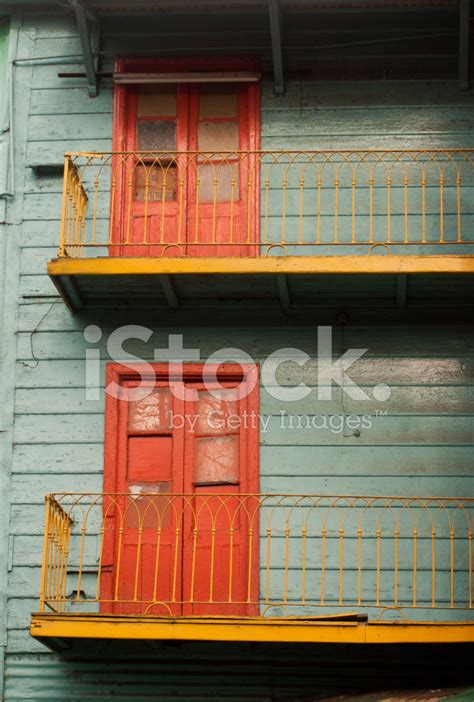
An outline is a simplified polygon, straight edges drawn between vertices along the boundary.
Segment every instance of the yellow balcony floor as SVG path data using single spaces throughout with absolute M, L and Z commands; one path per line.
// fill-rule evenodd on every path
M 398 622 L 368 621 L 363 617 L 349 614 L 314 618 L 290 617 L 271 618 L 220 617 L 163 617 L 130 615 L 33 613 L 31 621 L 30 632 L 33 637 L 55 651 L 66 650 L 75 639 L 132 640 L 153 640 L 282 643 L 369 644 L 425 644 L 474 643 L 474 622 Z

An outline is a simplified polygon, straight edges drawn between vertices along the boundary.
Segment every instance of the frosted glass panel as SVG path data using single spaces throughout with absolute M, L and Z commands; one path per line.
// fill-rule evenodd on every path
M 206 392 L 200 392 L 196 408 L 197 419 L 195 431 L 197 435 L 216 434 L 224 434 L 239 428 L 236 423 L 240 418 L 238 413 L 239 409 L 237 398 L 237 391 L 229 390 L 225 390 L 218 393 L 218 398 Z
M 198 125 L 198 148 L 202 151 L 214 151 L 223 152 L 234 151 L 239 149 L 239 135 L 238 124 L 235 122 L 205 122 Z
M 147 166 L 137 166 L 135 172 L 135 200 L 142 201 L 172 201 L 176 199 L 177 177 L 177 169 L 175 165 L 158 164 Z M 147 181 L 148 176 L 148 196 L 146 187 Z
M 137 105 L 137 117 L 150 116 L 176 116 L 176 86 L 142 86 L 139 90 Z
M 141 151 L 176 151 L 176 122 L 169 120 L 141 120 L 137 122 L 137 148 Z
M 237 116 L 237 96 L 234 89 L 230 86 L 225 88 L 212 86 L 201 86 L 200 91 L 200 118 L 233 117 Z
M 169 388 L 157 388 L 151 392 L 148 396 L 142 399 L 128 403 L 128 431 L 147 432 L 160 432 L 167 433 L 170 428 L 172 408 L 172 397 Z
M 213 203 L 215 198 L 216 202 L 235 202 L 239 200 L 239 181 L 238 177 L 239 171 L 237 163 L 225 164 L 217 163 L 202 165 L 198 166 L 199 190 L 198 198 L 200 203 Z
M 236 483 L 239 477 L 238 436 L 222 436 L 220 437 L 209 437 L 196 439 L 194 444 L 195 448 L 194 461 L 194 483 L 201 484 Z

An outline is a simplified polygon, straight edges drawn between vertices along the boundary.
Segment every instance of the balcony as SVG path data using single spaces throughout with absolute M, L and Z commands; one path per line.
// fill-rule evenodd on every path
M 49 275 L 68 304 L 74 309 L 139 304 L 168 305 L 172 310 L 218 299 L 235 303 L 260 303 L 269 307 L 279 302 L 285 311 L 319 297 L 335 278 L 358 281 L 359 292 L 364 289 L 360 274 L 370 274 L 379 302 L 403 304 L 408 276 L 413 299 L 425 303 L 452 291 L 453 275 L 465 274 L 466 286 L 459 294 L 462 301 L 470 286 L 467 274 L 474 272 L 474 150 L 382 150 L 352 151 L 172 152 L 72 153 L 65 156 L 64 184 L 58 257 L 48 264 Z M 368 285 L 365 302 L 375 295 Z M 430 294 L 421 297 L 430 284 Z
M 274 494 L 177 494 L 133 491 L 128 494 L 57 494 L 46 497 L 46 516 L 39 612 L 32 615 L 31 634 L 53 649 L 62 650 L 82 639 L 191 640 L 375 644 L 396 643 L 448 643 L 474 641 L 473 598 L 473 499 L 438 497 L 338 496 Z

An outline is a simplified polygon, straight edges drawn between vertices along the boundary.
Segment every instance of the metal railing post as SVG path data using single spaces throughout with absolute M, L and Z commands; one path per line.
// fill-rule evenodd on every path
M 60 237 L 58 255 L 60 258 L 65 256 L 66 236 L 67 201 L 69 185 L 69 177 L 71 162 L 70 156 L 67 153 L 64 158 L 63 190 L 62 199 L 60 233 Z
M 48 574 L 48 567 L 47 560 L 49 548 L 49 533 L 50 523 L 51 501 L 51 496 L 48 494 L 45 498 L 45 516 L 44 539 L 43 545 L 42 568 L 41 572 L 40 595 L 39 611 L 43 612 L 45 607 L 47 578 Z

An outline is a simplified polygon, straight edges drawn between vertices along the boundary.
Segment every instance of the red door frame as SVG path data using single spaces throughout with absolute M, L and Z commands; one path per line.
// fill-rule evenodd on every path
M 168 383 L 174 379 L 197 383 L 217 378 L 222 383 L 241 381 L 255 385 L 245 399 L 245 409 L 249 417 L 256 418 L 253 425 L 245 431 L 246 456 L 240 457 L 241 469 L 239 494 L 259 494 L 259 364 L 196 364 L 150 363 L 154 374 L 147 375 L 143 369 L 139 370 L 140 363 L 130 367 L 115 363 L 109 363 L 106 367 L 106 389 L 114 382 L 116 389 L 128 381 L 135 382 L 141 379 L 151 382 Z M 123 411 L 124 401 L 106 391 L 105 420 L 103 493 L 116 493 L 125 482 L 127 461 L 125 418 L 128 414 Z M 100 599 L 111 602 L 114 595 L 114 564 L 116 555 L 116 536 L 115 529 L 110 529 L 104 516 L 104 533 L 101 551 L 100 580 Z M 259 559 L 258 516 L 253 526 L 257 536 L 253 541 L 251 549 L 252 571 L 250 575 L 250 600 L 254 603 L 258 602 L 259 586 Z M 101 611 L 108 613 L 116 611 L 114 605 L 106 602 L 101 605 Z M 257 615 L 257 605 L 247 607 L 247 615 Z M 182 456 L 184 472 L 184 444 L 178 447 L 178 455 Z M 177 399 L 178 409 L 183 410 L 184 403 Z M 114 510 L 110 510 L 107 514 L 113 522 Z
M 149 58 L 116 58 L 114 73 L 158 73 L 219 71 L 224 72 L 243 71 L 258 72 L 260 68 L 260 60 L 254 57 L 199 57 Z M 114 244 L 120 244 L 124 239 L 123 223 L 127 215 L 126 208 L 127 204 L 125 170 L 119 168 L 120 156 L 112 156 L 112 172 L 120 175 L 114 185 L 111 206 L 111 220 L 113 224 L 109 240 Z M 114 99 L 112 133 L 112 152 L 123 152 L 127 150 L 128 111 L 127 106 L 127 85 L 114 84 Z M 248 142 L 247 151 L 257 151 L 260 147 L 261 118 L 260 111 L 260 81 L 248 83 L 248 105 L 246 138 Z M 246 251 L 244 255 L 258 255 L 260 236 L 259 232 L 260 194 L 259 171 L 253 158 L 248 158 L 247 169 L 253 169 L 256 176 L 252 194 L 247 203 L 250 209 L 248 215 L 253 234 L 250 251 Z M 111 249 L 111 255 L 127 255 L 127 248 L 114 245 Z M 187 214 L 188 208 L 185 195 L 183 206 Z M 232 82 L 231 74 L 228 82 Z

